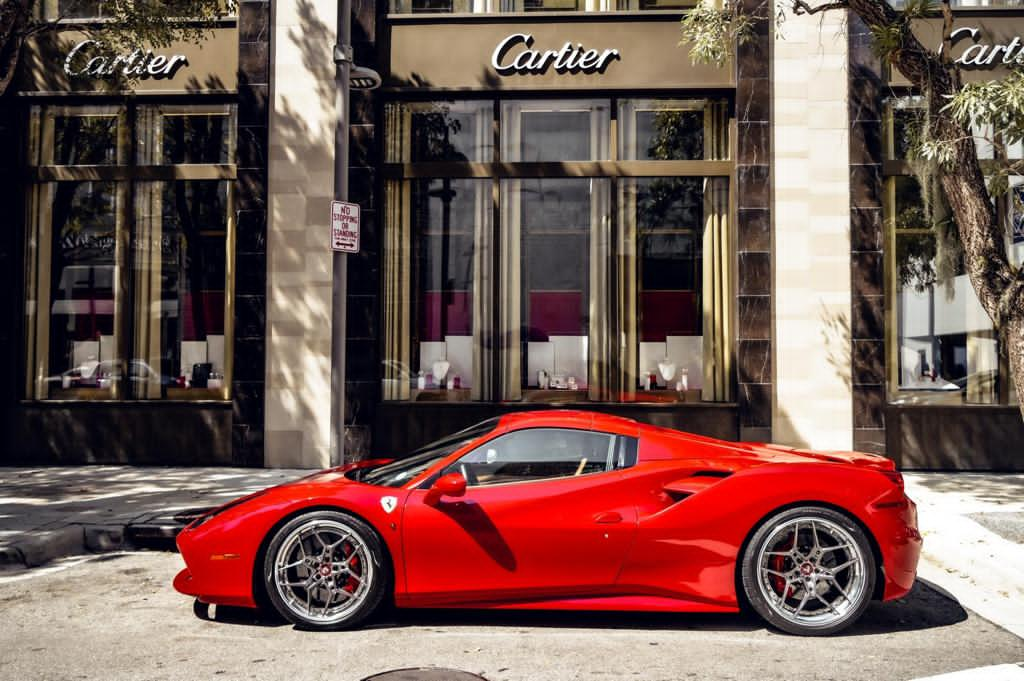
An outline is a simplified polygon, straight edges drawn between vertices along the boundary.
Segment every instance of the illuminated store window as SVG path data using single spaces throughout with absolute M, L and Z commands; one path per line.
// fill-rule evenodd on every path
M 387 190 L 387 214 L 391 225 L 384 251 L 389 277 L 386 298 L 386 341 L 384 372 L 384 399 L 457 401 L 480 398 L 487 371 L 481 338 L 485 316 L 480 310 L 487 305 L 485 291 L 491 286 L 486 275 L 490 267 L 479 260 L 488 252 L 492 208 L 490 180 L 446 179 L 419 179 L 389 183 Z
M 529 391 L 567 391 L 552 393 L 563 399 L 587 399 L 589 385 L 591 323 L 600 324 L 605 316 L 598 312 L 592 280 L 592 258 L 610 224 L 610 183 L 609 179 L 567 178 L 552 179 L 504 180 L 501 187 L 501 243 L 506 249 L 502 262 L 503 300 L 500 335 L 505 341 L 506 353 L 503 363 L 504 398 L 513 400 L 540 396 Z M 600 315 L 592 319 L 591 309 Z
M 655 99 L 559 99 L 473 102 L 425 102 L 388 105 L 386 137 L 385 286 L 383 392 L 387 400 L 456 400 L 578 402 L 731 400 L 731 259 L 729 212 L 729 107 L 726 101 Z M 622 176 L 615 172 L 615 160 L 626 161 Z M 618 137 L 612 135 L 613 110 L 618 120 Z
M 133 246 L 132 281 L 134 293 L 134 328 L 132 354 L 133 366 L 146 376 L 131 376 L 133 391 L 138 398 L 170 397 L 180 399 L 218 398 L 225 388 L 226 360 L 226 299 L 229 198 L 229 183 L 221 181 L 176 181 L 172 182 L 139 182 L 136 187 L 136 232 Z
M 27 351 L 25 395 L 32 399 L 227 399 L 230 372 L 231 182 L 234 172 L 234 107 L 142 107 L 129 112 L 118 107 L 36 107 L 31 111 L 28 196 Z M 130 138 L 135 140 L 134 159 L 128 151 Z M 145 180 L 138 176 L 140 166 L 148 166 Z

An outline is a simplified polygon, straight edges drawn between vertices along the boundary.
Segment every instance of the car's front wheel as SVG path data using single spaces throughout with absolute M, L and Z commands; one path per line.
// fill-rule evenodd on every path
M 296 517 L 278 529 L 270 541 L 263 565 L 264 585 L 270 601 L 282 616 L 300 626 L 319 629 L 337 629 L 355 627 L 377 608 L 385 592 L 386 575 L 380 538 L 366 523 L 348 514 L 332 511 L 316 511 Z
M 825 507 L 806 506 L 783 511 L 766 520 L 752 536 L 742 558 L 741 578 L 745 594 L 753 609 L 772 625 L 786 632 L 801 635 L 825 635 L 838 632 L 855 622 L 869 605 L 875 586 L 876 564 L 867 536 L 857 523 L 842 513 Z

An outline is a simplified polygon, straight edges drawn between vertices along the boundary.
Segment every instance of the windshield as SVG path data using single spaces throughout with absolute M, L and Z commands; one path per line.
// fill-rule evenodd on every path
M 466 444 L 492 431 L 497 426 L 500 416 L 477 424 L 424 446 L 412 452 L 405 458 L 365 472 L 360 481 L 366 484 L 389 487 L 399 487 L 405 484 L 444 458 L 448 456 Z

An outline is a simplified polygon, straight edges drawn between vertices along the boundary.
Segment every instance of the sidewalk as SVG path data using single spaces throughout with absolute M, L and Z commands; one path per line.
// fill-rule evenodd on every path
M 34 567 L 63 556 L 131 548 L 133 538 L 170 538 L 184 525 L 178 514 L 224 503 L 239 496 L 300 477 L 312 471 L 305 470 L 234 468 L 172 468 L 117 466 L 69 466 L 37 468 L 0 468 L 0 566 L 9 565 Z
M 925 541 L 918 576 L 951 593 L 962 605 L 1024 639 L 1024 474 L 940 473 L 905 473 L 907 494 L 918 504 L 919 525 Z
M 0 468 L 0 565 L 35 566 L 65 555 L 130 548 L 136 538 L 171 537 L 182 525 L 181 512 L 217 505 L 244 494 L 309 474 L 306 470 L 207 468 L 151 468 L 118 466 L 38 468 Z M 967 608 L 1024 638 L 1024 474 L 906 473 L 907 492 L 919 505 L 919 524 L 926 542 L 918 576 L 947 591 Z

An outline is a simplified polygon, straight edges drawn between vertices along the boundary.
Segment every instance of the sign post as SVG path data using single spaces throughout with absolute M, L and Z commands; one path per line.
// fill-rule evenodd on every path
M 351 39 L 351 0 L 338 0 L 336 35 L 337 41 L 333 50 L 333 59 L 336 66 L 336 97 L 335 102 L 337 117 L 335 128 L 334 199 L 331 210 L 332 282 L 331 381 L 331 466 L 344 464 L 345 430 L 345 396 L 347 261 L 348 254 L 359 252 L 359 206 L 348 201 L 350 91 L 354 89 L 374 89 L 380 85 L 380 76 L 373 70 L 353 65 Z

